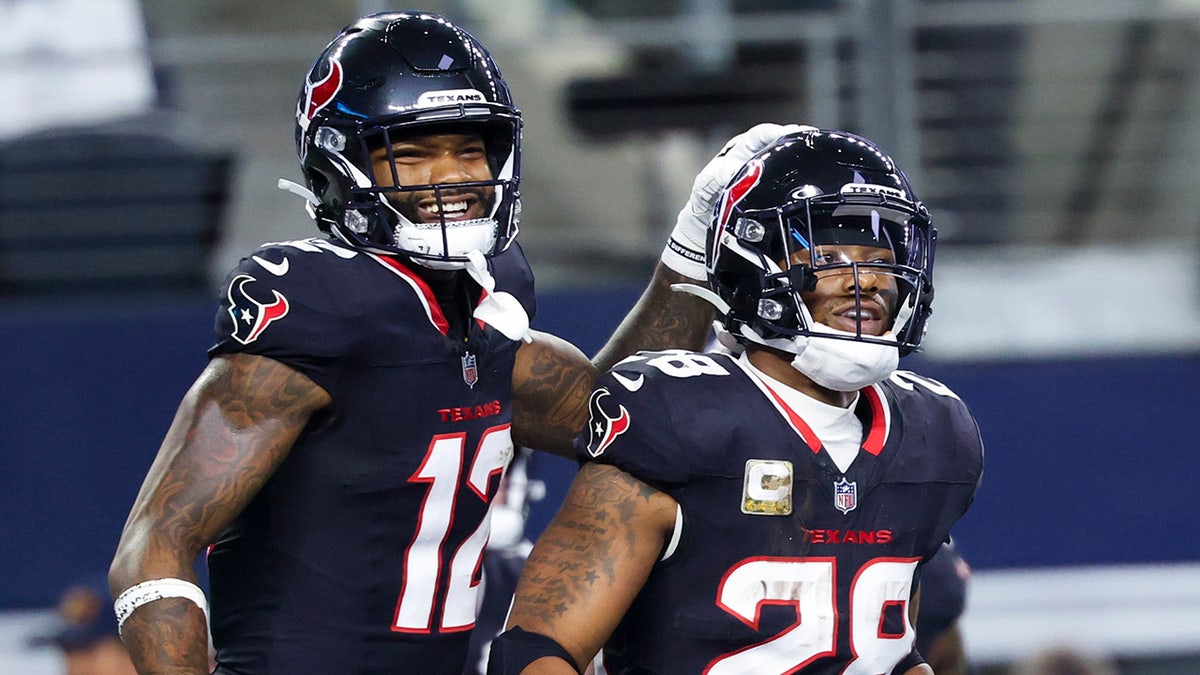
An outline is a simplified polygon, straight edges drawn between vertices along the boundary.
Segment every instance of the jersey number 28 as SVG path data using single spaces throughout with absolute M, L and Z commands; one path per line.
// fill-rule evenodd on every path
M 714 659 L 703 672 L 712 675 L 794 673 L 815 660 L 836 653 L 838 620 L 835 592 L 837 588 L 835 559 L 823 557 L 798 558 L 776 557 L 757 557 L 743 560 L 728 571 L 719 586 L 717 605 L 757 631 L 760 611 L 764 604 L 794 605 L 797 618 L 795 624 L 768 640 Z M 842 671 L 843 675 L 872 675 L 887 671 L 910 652 L 915 635 L 907 616 L 912 578 L 918 559 L 898 558 L 875 558 L 861 567 L 850 585 L 850 648 L 855 657 Z M 904 618 L 902 634 L 888 635 L 883 632 L 885 610 L 894 605 Z

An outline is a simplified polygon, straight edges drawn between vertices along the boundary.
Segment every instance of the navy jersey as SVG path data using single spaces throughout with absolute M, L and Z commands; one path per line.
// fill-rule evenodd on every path
M 309 423 L 278 470 L 209 551 L 213 635 L 220 673 L 399 673 L 404 672 L 461 673 L 476 613 L 480 562 L 488 532 L 488 509 L 513 450 L 510 433 L 512 374 L 517 343 L 478 321 L 470 321 L 466 338 L 456 340 L 429 287 L 398 259 L 360 252 L 333 240 L 312 239 L 265 246 L 241 261 L 225 283 L 211 354 L 250 353 L 275 359 L 308 376 L 333 398 L 329 410 Z M 533 315 L 532 275 L 516 245 L 491 262 L 498 289 L 513 293 Z
M 798 672 L 830 674 L 887 673 L 912 650 L 914 631 L 907 616 L 917 564 L 932 557 L 972 500 L 982 473 L 982 446 L 977 427 L 965 405 L 942 384 L 903 371 L 861 391 L 856 411 L 865 424 L 861 450 L 844 473 L 839 470 L 808 425 L 763 381 L 732 356 L 670 351 L 639 354 L 624 361 L 602 378 L 591 396 L 589 429 L 576 442 L 582 459 L 614 465 L 671 496 L 679 504 L 680 524 L 669 546 L 606 646 L 602 663 L 609 673 L 691 673 L 767 675 Z

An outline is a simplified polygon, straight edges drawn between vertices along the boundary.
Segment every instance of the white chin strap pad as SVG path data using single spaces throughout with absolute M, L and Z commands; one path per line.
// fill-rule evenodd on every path
M 894 337 L 890 332 L 878 337 L 893 344 L 884 344 L 832 337 L 824 338 L 817 336 L 799 337 L 805 344 L 791 363 L 794 368 L 819 385 L 835 391 L 852 392 L 882 381 L 898 368 L 899 351 L 894 342 Z M 852 338 L 853 334 L 814 322 L 811 329 L 813 333 L 822 333 Z
M 466 251 L 467 262 L 466 271 L 485 290 L 485 295 L 473 313 L 474 318 L 491 326 L 511 340 L 531 341 L 529 317 L 518 300 L 508 292 L 495 290 L 495 281 L 488 270 L 486 259 L 479 250 Z

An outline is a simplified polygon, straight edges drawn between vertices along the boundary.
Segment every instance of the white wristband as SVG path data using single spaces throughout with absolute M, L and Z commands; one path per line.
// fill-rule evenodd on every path
M 126 619 L 140 606 L 160 599 L 178 597 L 189 600 L 198 606 L 204 614 L 206 623 L 208 623 L 208 608 L 206 598 L 202 590 L 193 583 L 178 578 L 162 578 L 139 583 L 127 589 L 118 596 L 114 604 L 114 610 L 118 623 L 119 634 Z
M 668 238 L 666 245 L 661 256 L 661 260 L 664 265 L 676 272 L 688 278 L 702 281 L 707 278 L 705 259 L 704 242 L 697 242 L 687 236 L 688 232 L 683 227 L 677 226 Z

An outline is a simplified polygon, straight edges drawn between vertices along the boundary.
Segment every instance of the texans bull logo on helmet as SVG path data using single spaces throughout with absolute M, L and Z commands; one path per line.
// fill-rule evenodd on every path
M 715 269 L 716 261 L 722 250 L 721 242 L 734 208 L 761 180 L 763 172 L 763 161 L 756 157 L 744 167 L 742 175 L 721 196 L 722 201 L 719 207 L 719 217 L 716 231 L 711 244 L 713 249 L 709 266 L 710 272 Z
M 317 81 L 312 79 L 318 71 L 317 67 L 313 68 L 308 79 L 305 83 L 305 91 L 303 103 L 297 110 L 297 119 L 301 128 L 306 130 L 314 117 L 319 111 L 331 103 L 341 89 L 343 82 L 343 71 L 340 61 L 332 58 L 327 61 L 328 65 L 328 71 L 324 77 Z
M 590 455 L 597 458 L 614 442 L 616 438 L 628 430 L 630 423 L 630 417 L 624 405 L 618 405 L 618 414 L 614 416 L 607 413 L 601 405 L 602 401 L 612 394 L 608 389 L 602 387 L 595 390 L 589 399 L 589 421 L 588 425 L 590 437 L 587 448 Z
M 247 285 L 257 281 L 250 275 L 242 274 L 237 276 L 231 281 L 228 291 L 229 306 L 228 311 L 233 321 L 234 330 L 231 334 L 233 338 L 244 345 L 255 341 L 271 323 L 288 315 L 289 305 L 286 297 L 276 290 L 272 290 L 275 299 L 270 303 L 263 303 L 250 296 L 246 289 Z

